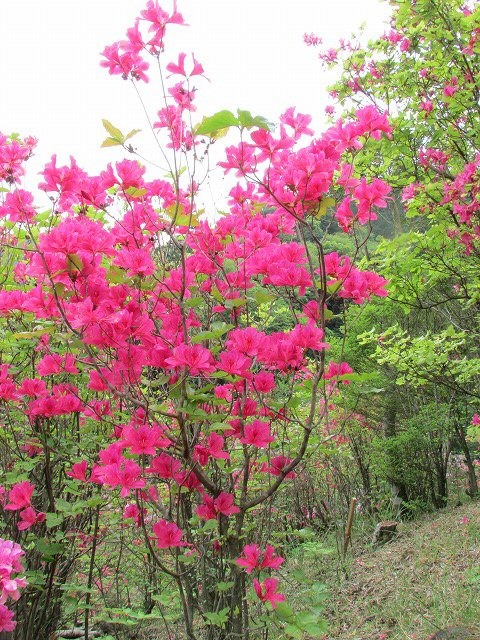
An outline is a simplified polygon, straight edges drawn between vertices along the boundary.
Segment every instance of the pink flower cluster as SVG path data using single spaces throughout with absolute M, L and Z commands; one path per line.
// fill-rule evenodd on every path
M 339 120 L 320 137 L 313 138 L 310 116 L 288 109 L 281 115 L 278 129 L 244 128 L 241 142 L 227 147 L 225 159 L 218 165 L 242 180 L 230 190 L 229 210 L 215 223 L 203 219 L 196 207 L 197 184 L 181 174 L 173 181 L 150 179 L 141 163 L 128 159 L 107 166 L 99 175 L 90 176 L 72 159 L 62 166 L 54 155 L 43 171 L 40 187 L 51 198 L 55 223 L 42 226 L 34 247 L 10 238 L 20 256 L 10 287 L 0 290 L 0 316 L 42 324 L 44 320 L 58 330 L 42 336 L 32 348 L 32 369 L 26 377 L 5 365 L 0 368 L 0 398 L 33 421 L 72 415 L 82 428 L 87 420 L 104 421 L 110 435 L 91 459 L 74 458 L 66 471 L 70 484 L 100 485 L 127 500 L 122 521 L 133 518 L 138 526 L 148 523 L 154 543 L 167 557 L 194 543 L 169 514 L 157 521 L 166 494 L 174 503 L 179 493 L 190 492 L 193 518 L 222 529 L 232 516 L 238 523 L 256 503 L 267 478 L 276 486 L 295 475 L 297 436 L 289 440 L 282 435 L 299 422 L 293 409 L 279 405 L 276 390 L 287 379 L 300 388 L 309 384 L 327 347 L 319 282 L 326 277 L 329 294 L 359 304 L 386 293 L 384 279 L 373 272 L 358 270 L 347 256 L 329 253 L 316 271 L 296 228 L 325 210 L 334 187 L 346 194 L 335 215 L 346 232 L 376 219 L 376 209 L 386 207 L 391 188 L 383 182 L 355 176 L 353 155 L 370 141 L 393 135 L 387 116 L 371 106 L 358 110 L 352 122 Z M 169 24 L 185 24 L 175 7 L 170 15 L 151 0 L 125 39 L 105 49 L 103 65 L 113 74 L 136 80 L 147 80 L 145 55 L 159 57 Z M 183 54 L 165 66 L 173 81 L 166 89 L 170 100 L 153 124 L 179 158 L 205 139 L 188 123 L 195 108 L 191 78 L 204 75 L 200 62 Z M 236 563 L 248 572 L 259 571 L 253 585 L 259 600 L 275 606 L 284 599 L 273 577 L 260 581 L 261 571 L 278 569 L 283 561 L 269 544 L 264 550 L 254 544 L 245 546 Z M 33 195 L 14 186 L 1 194 L 0 215 L 8 219 L 21 239 L 37 215 Z M 4 509 L 14 513 L 19 530 L 39 526 L 46 516 L 32 507 L 34 484 L 24 481 L 11 486 Z M 0 179 L 8 185 L 19 182 L 33 143 L 0 137 Z M 292 314 L 289 328 L 273 331 L 255 320 L 257 300 L 293 300 L 306 297 Z M 332 383 L 352 371 L 346 363 L 330 363 L 323 376 Z M 168 251 L 180 245 L 182 259 L 174 263 Z M 41 455 L 43 449 L 32 443 L 28 455 Z M 146 394 L 145 384 L 161 381 Z
M 19 519 L 16 526 L 20 530 L 28 530 L 33 526 L 44 521 L 46 517 L 45 512 L 38 512 L 31 506 L 31 499 L 36 486 L 27 481 L 24 481 L 13 485 L 8 494 L 8 502 L 3 507 L 5 511 L 19 512 Z
M 25 588 L 27 584 L 26 579 L 17 575 L 24 571 L 21 560 L 24 553 L 19 545 L 11 541 L 0 538 L 0 631 L 13 631 L 17 623 L 13 619 L 13 611 L 9 610 L 5 605 L 10 599 L 16 602 L 20 597 L 20 589 Z
M 164 48 L 164 41 L 167 25 L 172 24 L 185 25 L 182 15 L 175 8 L 171 15 L 167 13 L 161 8 L 156 0 L 149 0 L 146 9 L 141 12 L 141 16 L 132 28 L 128 29 L 126 34 L 127 39 L 113 44 L 106 47 L 102 54 L 106 58 L 100 64 L 108 69 L 109 73 L 115 75 L 120 75 L 125 79 L 131 78 L 148 82 L 148 77 L 145 72 L 149 69 L 149 65 L 142 56 L 142 51 L 156 57 Z M 140 29 L 140 21 L 148 23 L 148 35 L 144 38 Z

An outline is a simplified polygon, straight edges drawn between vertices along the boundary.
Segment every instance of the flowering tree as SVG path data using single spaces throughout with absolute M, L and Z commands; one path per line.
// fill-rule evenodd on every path
M 395 415 L 400 384 L 405 390 L 405 397 L 415 404 L 414 414 L 418 413 L 418 405 L 427 402 L 443 403 L 447 408 L 450 427 L 443 439 L 443 447 L 449 451 L 452 438 L 458 442 L 468 466 L 469 494 L 477 494 L 477 484 L 472 458 L 466 438 L 466 428 L 479 401 L 478 308 L 480 147 L 478 126 L 479 4 L 455 0 L 394 2 L 390 30 L 364 47 L 359 41 L 343 42 L 338 47 L 319 53 L 323 63 L 339 72 L 339 78 L 330 93 L 336 104 L 327 109 L 333 114 L 338 107 L 348 113 L 360 107 L 365 109 L 388 108 L 394 138 L 388 145 L 382 140 L 357 154 L 357 166 L 368 175 L 383 177 L 394 189 L 395 200 L 392 207 L 397 238 L 381 243 L 371 261 L 389 280 L 389 305 L 396 304 L 399 317 L 387 327 L 380 321 L 363 338 L 363 343 L 373 349 L 375 358 L 392 379 L 388 412 Z M 305 37 L 308 45 L 320 47 L 321 41 L 312 35 Z
M 346 229 L 355 231 L 375 218 L 375 209 L 385 207 L 390 189 L 384 182 L 356 175 L 355 160 L 359 151 L 391 130 L 386 117 L 370 107 L 358 110 L 351 122 L 338 124 L 315 138 L 308 117 L 288 108 L 276 128 L 246 111 L 222 111 L 193 124 L 196 83 L 205 72 L 194 56 L 169 61 L 165 52 L 166 33 L 185 22 L 176 8 L 169 14 L 151 0 L 124 39 L 104 49 L 102 66 L 138 86 L 156 76 L 163 90 L 163 105 L 149 121 L 167 176 L 159 176 L 135 159 L 124 159 L 91 177 L 71 159 L 68 166 L 59 165 L 55 156 L 45 167 L 39 189 L 50 197 L 51 207 L 44 212 L 35 205 L 35 196 L 21 187 L 25 164 L 35 147 L 34 139 L 0 136 L 0 158 L 3 281 L 0 299 L 4 346 L 0 391 L 4 421 L 0 446 L 5 465 L 3 503 L 6 533 L 25 547 L 27 568 L 36 569 L 18 616 L 17 637 L 48 636 L 59 621 L 61 598 L 75 567 L 86 566 L 86 590 L 76 598 L 75 618 L 82 612 L 87 637 L 97 581 L 93 575 L 109 534 L 129 528 L 149 567 L 167 585 L 175 585 L 187 638 L 259 638 L 265 631 L 269 613 L 285 600 L 276 576 L 285 560 L 269 539 L 268 527 L 258 526 L 262 512 L 268 515 L 277 492 L 294 476 L 312 438 L 329 439 L 326 420 L 334 386 L 331 382 L 345 371 L 345 365 L 326 364 L 328 345 L 325 340 L 328 301 L 336 297 L 359 305 L 374 296 L 386 296 L 384 278 L 358 268 L 351 257 L 324 253 L 317 220 L 340 199 Z M 230 129 L 240 138 L 227 147 L 220 167 L 240 180 L 229 192 L 228 213 L 201 212 L 198 201 L 209 145 Z M 315 616 L 303 620 L 280 606 L 291 635 L 319 630 Z M 109 135 L 103 146 L 121 146 L 133 155 L 135 130 L 126 135 L 104 120 Z M 280 308 L 288 316 L 288 330 L 269 331 L 270 322 Z

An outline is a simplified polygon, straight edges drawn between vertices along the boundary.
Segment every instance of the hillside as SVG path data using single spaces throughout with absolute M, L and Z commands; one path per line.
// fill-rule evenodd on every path
M 331 595 L 327 603 L 326 614 L 331 625 L 328 640 L 424 640 L 438 630 L 449 626 L 464 625 L 472 628 L 480 622 L 479 588 L 480 584 L 480 503 L 474 503 L 446 510 L 412 523 L 401 525 L 399 534 L 396 540 L 376 550 L 369 550 L 362 553 L 354 548 L 345 579 L 341 583 L 331 584 Z M 480 639 L 480 625 L 477 630 Z

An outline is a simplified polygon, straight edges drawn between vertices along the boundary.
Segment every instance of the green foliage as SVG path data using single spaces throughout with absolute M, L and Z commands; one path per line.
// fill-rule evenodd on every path
M 207 135 L 213 138 L 222 136 L 231 127 L 237 127 L 241 129 L 259 128 L 269 130 L 270 125 L 264 117 L 260 116 L 254 116 L 248 111 L 238 109 L 236 117 L 231 111 L 226 110 L 222 110 L 209 117 L 204 117 L 202 121 L 196 126 L 196 135 Z
M 373 442 L 372 464 L 374 473 L 387 483 L 394 483 L 402 486 L 405 491 L 406 507 L 410 510 L 419 508 L 424 510 L 429 507 L 437 507 L 446 505 L 447 493 L 446 471 L 450 448 L 449 441 L 452 436 L 452 429 L 449 418 L 448 407 L 444 406 L 427 405 L 420 410 L 417 415 L 403 422 L 397 434 L 386 439 L 377 437 Z
M 110 134 L 108 138 L 105 139 L 101 146 L 102 147 L 118 146 L 122 146 L 130 139 L 142 130 L 136 129 L 131 130 L 128 134 L 124 135 L 118 128 L 113 125 L 107 120 L 103 118 L 102 122 L 105 129 Z

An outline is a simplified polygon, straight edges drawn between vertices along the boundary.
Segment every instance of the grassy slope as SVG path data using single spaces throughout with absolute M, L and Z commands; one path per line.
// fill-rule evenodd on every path
M 332 578 L 330 586 L 331 595 L 327 602 L 326 612 L 330 625 L 328 640 L 412 640 L 424 640 L 438 629 L 451 625 L 463 624 L 470 627 L 480 623 L 480 502 L 446 510 L 409 524 L 400 525 L 400 534 L 396 540 L 376 550 L 369 549 L 361 553 L 354 548 L 347 569 L 347 577 L 342 580 Z

